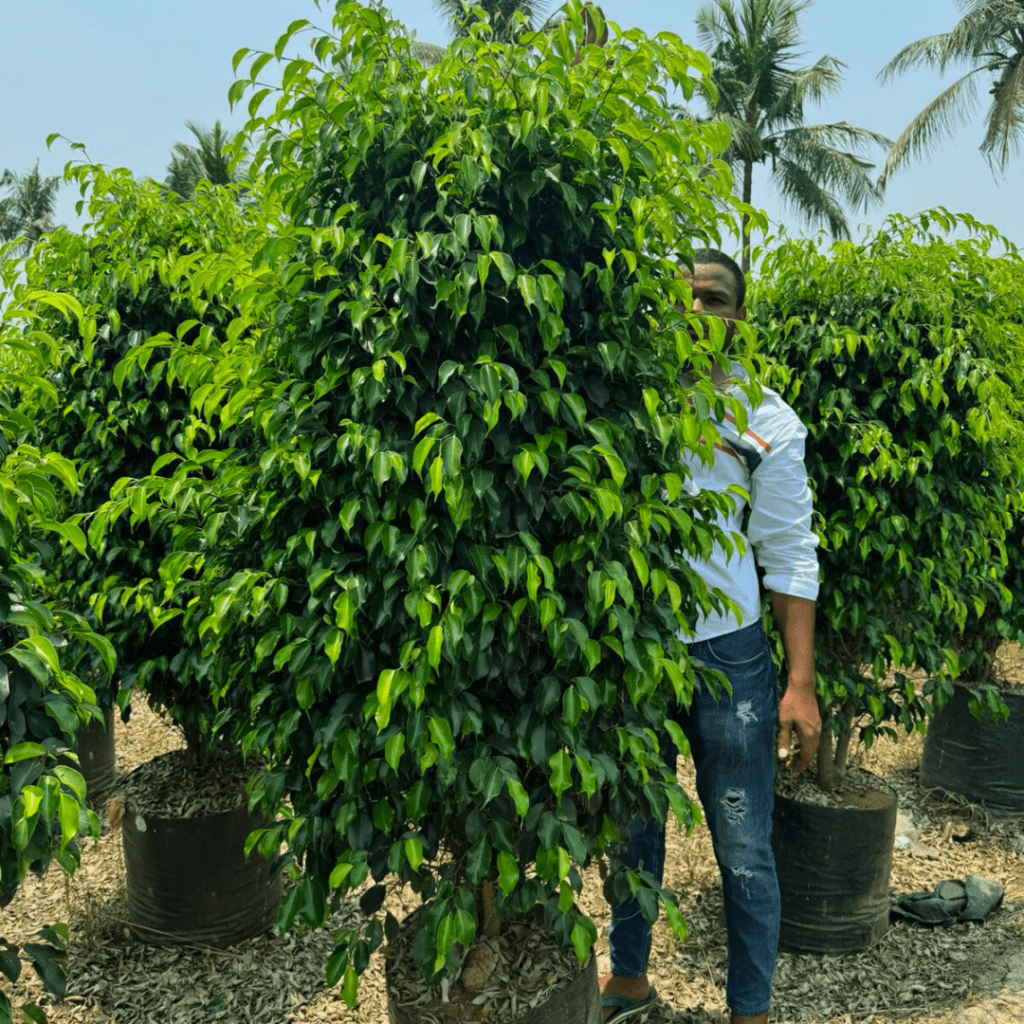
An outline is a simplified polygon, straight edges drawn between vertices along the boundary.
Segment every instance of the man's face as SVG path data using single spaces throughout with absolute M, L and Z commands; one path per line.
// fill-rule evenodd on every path
M 736 331 L 735 321 L 746 319 L 746 306 L 737 307 L 737 295 L 736 282 L 727 268 L 713 263 L 696 264 L 693 275 L 686 266 L 680 266 L 681 277 L 690 285 L 692 296 L 692 304 L 689 312 L 717 317 L 726 321 L 726 341 L 730 340 Z M 688 312 L 682 308 L 679 312 Z

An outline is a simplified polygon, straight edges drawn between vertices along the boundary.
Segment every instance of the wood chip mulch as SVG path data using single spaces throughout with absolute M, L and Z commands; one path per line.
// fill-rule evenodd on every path
M 912 736 L 894 744 L 884 739 L 854 756 L 862 767 L 882 777 L 897 794 L 900 813 L 911 820 L 928 855 L 914 856 L 914 847 L 894 853 L 890 889 L 893 900 L 906 893 L 929 890 L 940 880 L 973 874 L 1005 885 L 1004 903 L 983 923 L 931 929 L 896 923 L 875 947 L 855 954 L 822 957 L 779 954 L 772 1020 L 780 1024 L 1019 1024 L 1024 1020 L 1024 820 L 995 818 L 965 800 L 919 787 L 917 777 L 922 737 Z M 109 831 L 85 848 L 79 872 L 70 881 L 55 867 L 42 880 L 30 877 L 3 916 L 2 931 L 13 942 L 31 941 L 35 928 L 60 920 L 71 927 L 68 997 L 60 1006 L 51 1003 L 26 968 L 11 998 L 39 1000 L 53 1024 L 379 1024 L 388 1021 L 381 956 L 376 957 L 361 981 L 359 1005 L 351 1012 L 323 982 L 323 968 L 333 946 L 328 930 L 279 937 L 271 933 L 226 950 L 144 946 L 127 934 L 120 832 Z M 724 1021 L 725 940 L 717 873 L 706 828 L 699 827 L 689 838 L 670 825 L 666 883 L 678 892 L 690 927 L 686 943 L 677 944 L 662 921 L 655 926 L 650 974 L 662 1001 L 630 1024 L 717 1024 Z M 136 706 L 127 725 L 117 721 L 117 769 L 122 775 L 153 757 L 184 746 L 178 733 L 143 706 Z M 587 872 L 581 905 L 599 926 L 598 973 L 608 972 L 606 933 L 609 918 L 596 868 Z M 413 894 L 395 889 L 383 906 L 401 917 L 417 906 Z M 359 912 L 347 903 L 339 908 L 336 927 Z M 694 793 L 691 766 L 680 764 L 680 780 Z

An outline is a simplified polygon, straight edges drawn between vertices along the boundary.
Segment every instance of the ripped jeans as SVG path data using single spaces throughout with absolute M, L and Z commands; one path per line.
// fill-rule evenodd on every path
M 690 646 L 690 656 L 727 676 L 734 691 L 731 698 L 723 691 L 717 703 L 702 683 L 695 689 L 690 710 L 678 708 L 676 717 L 689 742 L 696 771 L 696 784 L 722 878 L 728 945 L 727 1004 L 733 1013 L 752 1016 L 768 1012 L 780 923 L 780 898 L 771 843 L 777 707 L 777 676 L 762 628 L 758 624 Z M 612 972 L 619 977 L 638 977 L 646 973 L 651 945 L 651 926 L 641 915 L 639 902 L 633 898 L 613 908 L 609 942 Z M 651 819 L 634 819 L 629 828 L 629 840 L 618 857 L 627 867 L 641 867 L 662 879 L 665 855 L 665 824 Z M 677 751 L 663 736 L 666 765 L 675 766 Z

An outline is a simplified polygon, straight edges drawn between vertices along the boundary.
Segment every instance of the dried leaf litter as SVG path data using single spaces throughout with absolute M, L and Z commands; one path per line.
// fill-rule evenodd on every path
M 930 1024 L 1019 1024 L 1024 1014 L 1024 970 L 1024 828 L 1019 820 L 995 819 L 965 801 L 920 789 L 915 776 L 921 738 L 912 736 L 895 745 L 881 739 L 858 759 L 896 791 L 900 810 L 911 815 L 923 841 L 942 854 L 935 862 L 894 853 L 892 895 L 927 889 L 940 879 L 975 874 L 1001 881 L 1007 888 L 1005 904 L 986 924 L 931 930 L 895 925 L 874 949 L 837 957 L 780 955 L 776 977 L 773 1021 L 807 1024 L 901 1024 L 909 1020 Z M 30 877 L 14 902 L 4 911 L 2 931 L 11 941 L 28 941 L 35 927 L 58 920 L 71 922 L 68 999 L 57 1007 L 47 1001 L 28 969 L 22 972 L 14 998 L 34 996 L 44 1004 L 52 1024 L 194 1024 L 211 1021 L 245 1024 L 383 1024 L 388 1020 L 383 981 L 384 957 L 376 957 L 361 981 L 359 1006 L 350 1011 L 323 982 L 323 967 L 334 945 L 329 930 L 279 937 L 272 933 L 224 951 L 142 946 L 126 935 L 120 835 L 111 832 L 85 848 L 79 873 L 69 881 L 55 868 L 42 879 Z M 677 944 L 662 921 L 655 928 L 651 972 L 663 1002 L 635 1020 L 640 1024 L 708 1024 L 723 1019 L 726 958 L 717 874 L 706 830 L 701 826 L 689 838 L 670 825 L 666 883 L 678 893 L 690 926 L 686 943 Z M 137 707 L 127 727 L 117 722 L 118 770 L 123 774 L 154 755 L 182 747 L 180 736 L 144 707 Z M 599 971 L 607 972 L 606 932 L 608 916 L 596 870 L 588 871 L 581 905 L 599 925 Z M 401 917 L 415 909 L 417 899 L 406 890 L 394 890 L 383 907 Z M 332 925 L 358 920 L 356 907 L 344 905 Z M 693 792 L 691 767 L 680 765 L 680 780 Z

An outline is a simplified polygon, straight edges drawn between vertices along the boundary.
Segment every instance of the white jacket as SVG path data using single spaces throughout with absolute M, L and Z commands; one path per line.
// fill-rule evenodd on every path
M 734 511 L 717 519 L 723 531 L 744 535 L 747 541 L 745 554 L 735 551 L 730 559 L 719 544 L 706 562 L 688 556 L 688 561 L 710 587 L 719 589 L 740 607 L 741 618 L 714 613 L 697 621 L 693 641 L 711 639 L 759 621 L 761 601 L 755 561 L 763 569 L 766 589 L 815 601 L 818 593 L 817 537 L 812 530 L 812 500 L 804 460 L 806 429 L 792 409 L 776 392 L 763 387 L 763 400 L 755 409 L 731 379 L 721 386 L 723 393 L 743 403 L 748 415 L 747 428 L 741 436 L 731 415 L 718 425 L 721 441 L 715 444 L 714 463 L 708 466 L 692 453 L 683 459 L 692 476 L 687 485 L 690 492 L 723 491 L 736 484 L 750 495 L 750 513 L 745 532 L 742 527 L 747 502 L 734 495 Z M 739 376 L 739 367 L 733 367 L 733 378 Z

